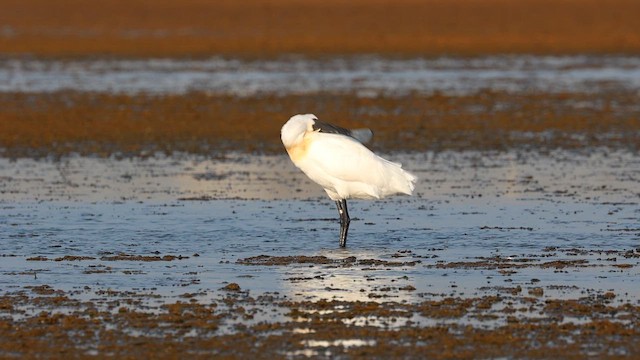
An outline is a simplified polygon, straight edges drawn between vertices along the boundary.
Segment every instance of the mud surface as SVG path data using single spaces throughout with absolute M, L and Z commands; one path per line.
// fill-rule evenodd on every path
M 277 294 L 255 295 L 239 290 L 221 291 L 203 303 L 197 299 L 205 294 L 185 294 L 184 299 L 150 309 L 140 309 L 140 298 L 148 295 L 139 293 L 109 293 L 107 301 L 73 301 L 67 293 L 43 287 L 14 292 L 0 297 L 0 305 L 4 313 L 12 313 L 21 320 L 0 319 L 0 333 L 3 339 L 3 356 L 9 357 L 35 354 L 37 349 L 48 348 L 47 355 L 52 357 L 105 355 L 123 357 L 132 357 L 152 355 L 164 357 L 204 356 L 263 356 L 267 354 L 291 358 L 319 357 L 323 358 L 346 357 L 414 357 L 418 350 L 421 356 L 444 358 L 511 357 L 542 358 L 554 357 L 569 358 L 630 358 L 638 354 L 638 333 L 639 305 L 619 304 L 614 293 L 586 296 L 573 300 L 547 300 L 524 294 L 517 290 L 479 298 L 448 297 L 441 300 L 420 299 L 413 303 L 364 301 L 291 301 Z M 21 314 L 33 308 L 42 310 L 28 317 Z M 45 309 L 56 309 L 62 306 L 66 309 L 64 313 L 54 313 Z M 265 320 L 279 318 L 279 323 Z

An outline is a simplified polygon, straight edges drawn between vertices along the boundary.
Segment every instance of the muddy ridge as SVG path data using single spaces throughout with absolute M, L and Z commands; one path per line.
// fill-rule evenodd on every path
M 211 155 L 232 151 L 278 153 L 283 152 L 278 130 L 288 118 L 302 109 L 315 112 L 321 118 L 350 128 L 367 127 L 374 131 L 374 139 L 370 145 L 375 151 L 503 150 L 514 148 L 534 148 L 540 151 L 560 148 L 573 149 L 604 146 L 637 150 L 639 143 L 640 116 L 635 92 L 536 94 L 515 94 L 487 90 L 474 95 L 448 96 L 442 94 L 368 98 L 351 95 L 317 94 L 281 97 L 269 96 L 242 98 L 230 96 L 209 96 L 203 93 L 191 93 L 186 95 L 136 96 L 67 92 L 39 94 L 4 93 L 0 97 L 0 155 L 13 157 L 79 154 L 105 156 L 116 154 L 142 156 L 159 152 L 182 152 Z

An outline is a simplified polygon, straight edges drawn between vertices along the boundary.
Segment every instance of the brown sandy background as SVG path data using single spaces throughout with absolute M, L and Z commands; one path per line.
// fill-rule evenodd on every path
M 92 56 L 103 55 L 145 57 L 150 56 L 183 57 L 220 55 L 273 56 L 283 53 L 300 53 L 312 55 L 371 53 L 398 55 L 438 55 L 443 53 L 469 55 L 491 53 L 640 53 L 640 2 L 633 0 L 484 0 L 373 0 L 311 0 L 305 1 L 283 0 L 214 1 L 198 0 L 107 0 L 98 2 L 77 0 L 4 0 L 0 12 L 0 53 L 7 55 L 66 56 Z

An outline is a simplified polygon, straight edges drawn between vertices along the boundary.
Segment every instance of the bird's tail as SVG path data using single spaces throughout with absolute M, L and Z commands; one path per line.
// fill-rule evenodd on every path
M 411 195 L 415 189 L 415 185 L 418 179 L 415 175 L 403 169 L 401 164 L 385 160 L 385 165 L 387 172 L 393 174 L 388 179 L 388 186 L 386 186 L 387 190 L 382 196 L 384 196 L 401 193 L 402 194 Z

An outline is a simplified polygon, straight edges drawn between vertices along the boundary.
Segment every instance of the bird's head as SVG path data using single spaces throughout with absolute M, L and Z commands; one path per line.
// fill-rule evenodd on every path
M 309 131 L 313 131 L 313 126 L 317 117 L 312 114 L 299 114 L 291 117 L 283 126 L 281 130 L 281 139 L 285 147 L 288 148 L 292 147 L 302 141 L 305 132 Z

